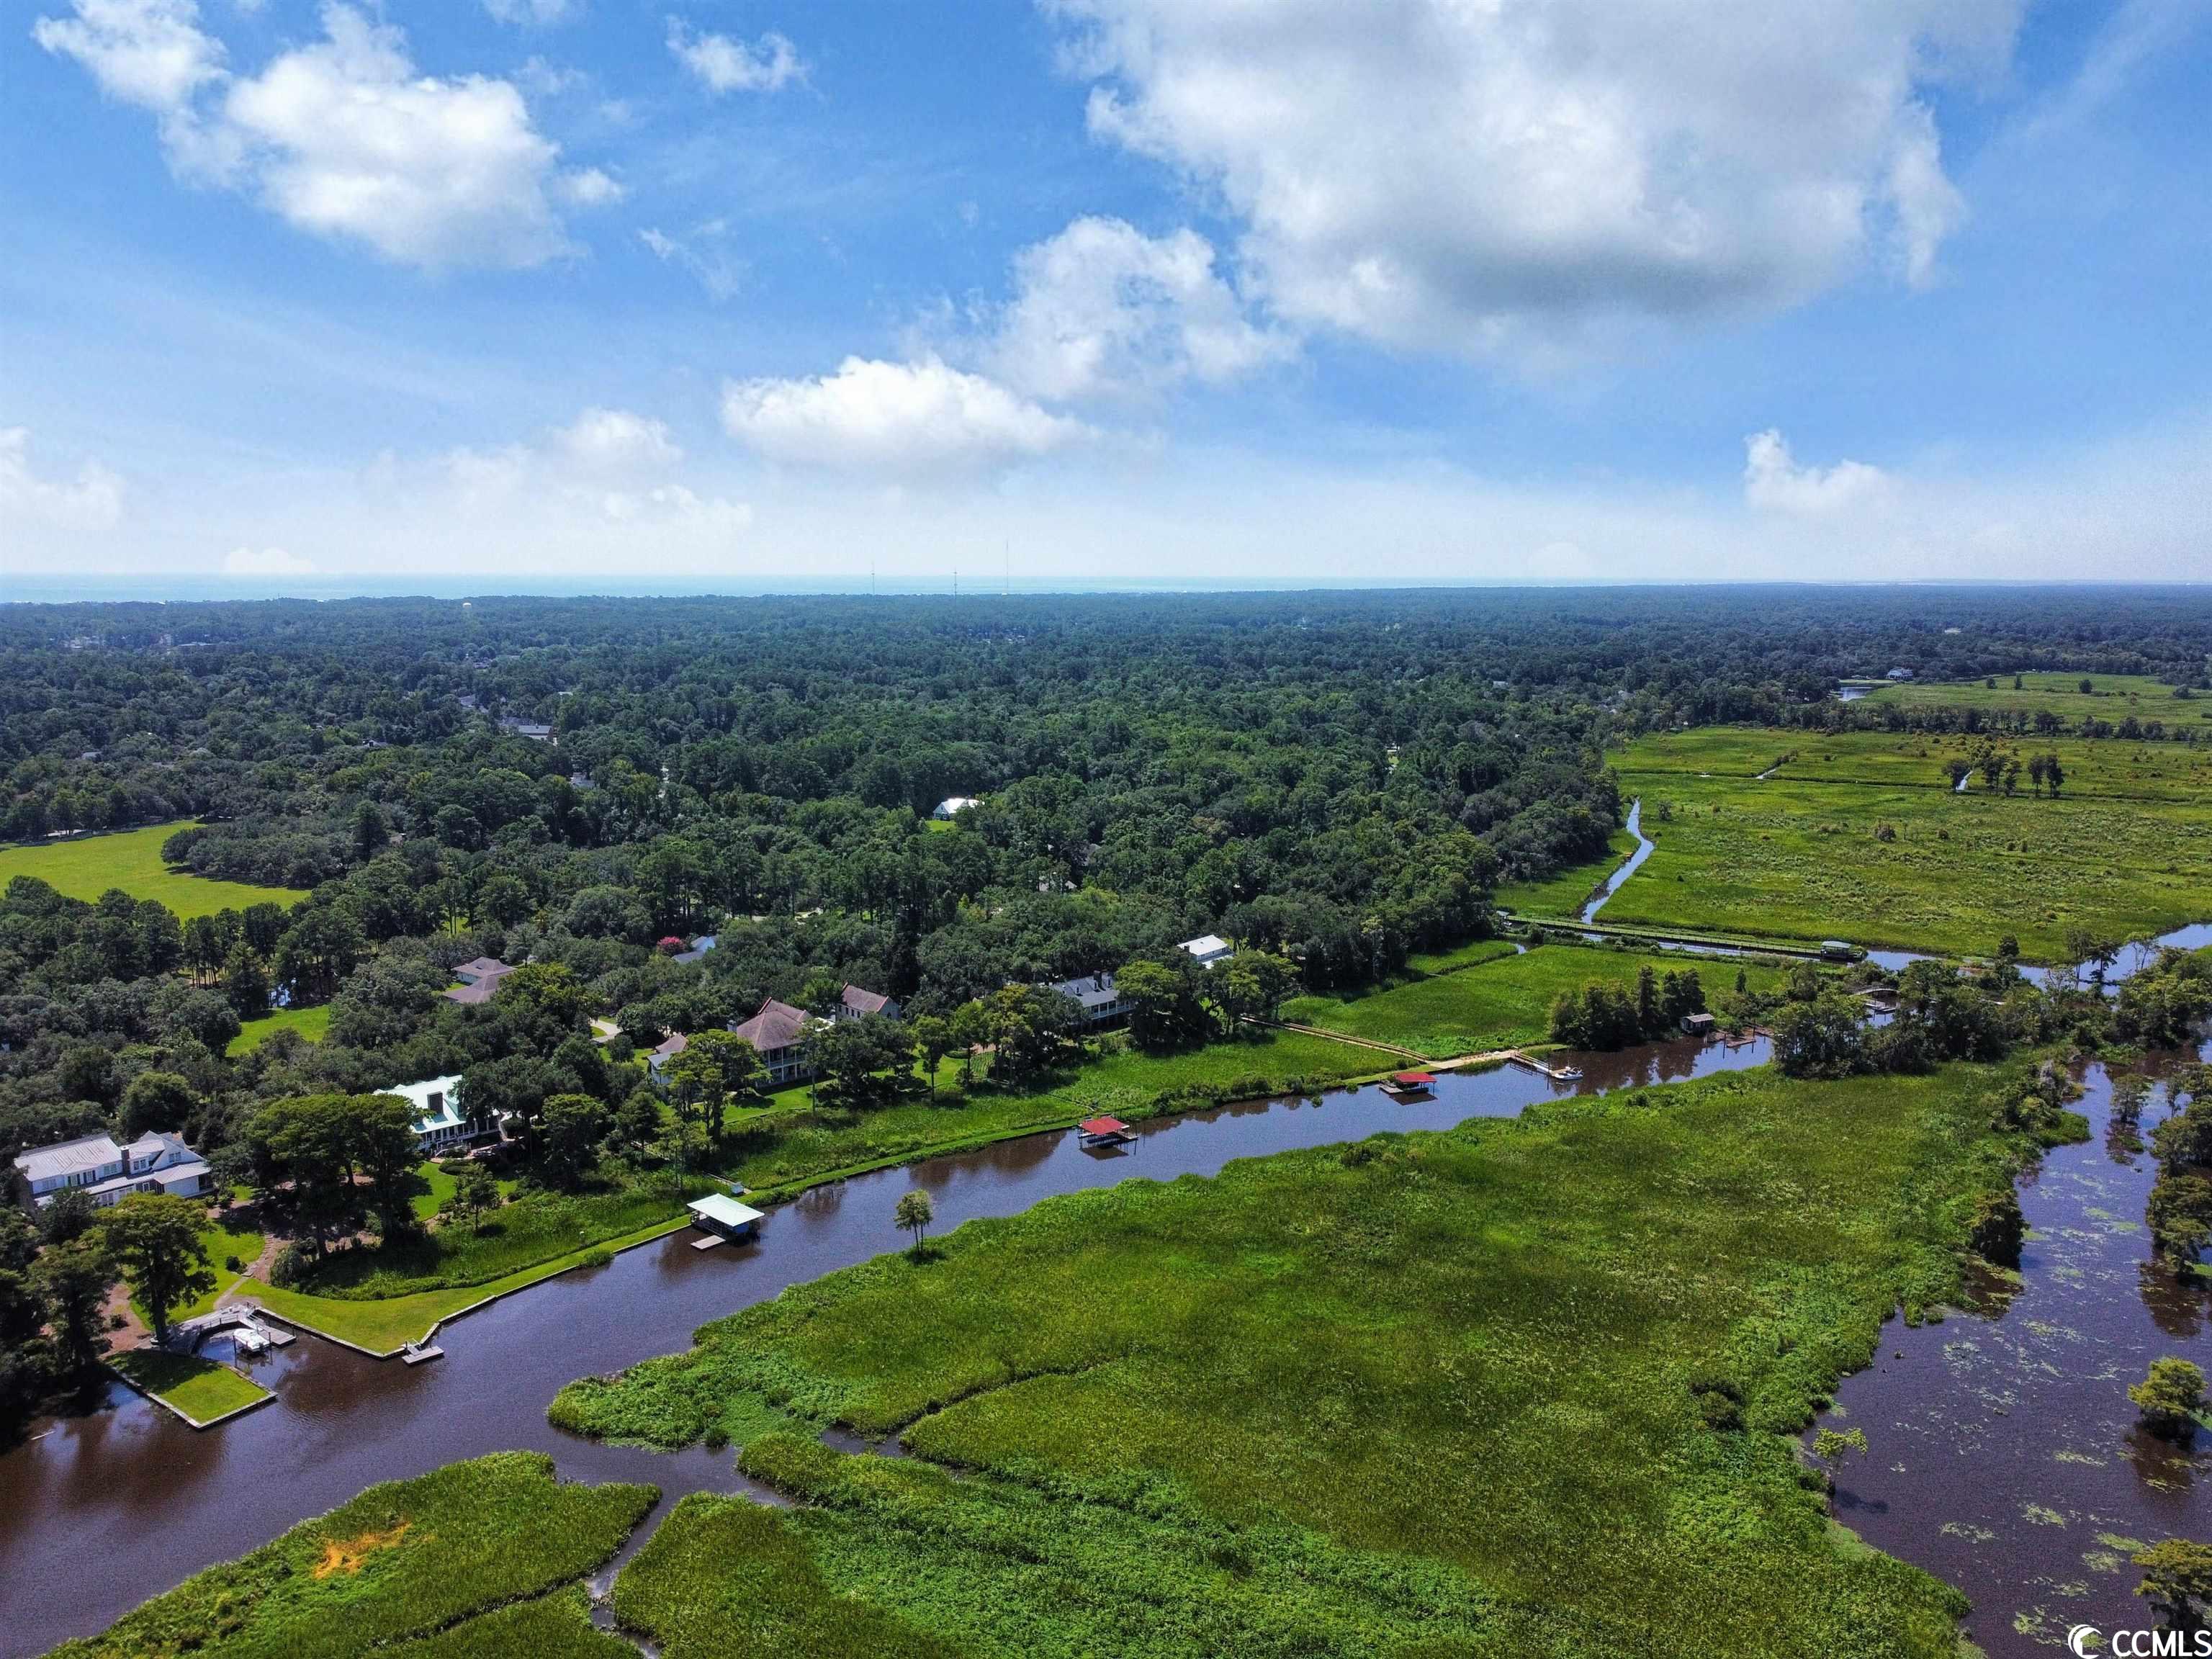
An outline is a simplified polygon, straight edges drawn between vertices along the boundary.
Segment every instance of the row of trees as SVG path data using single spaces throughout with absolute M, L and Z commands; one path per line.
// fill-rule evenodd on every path
M 1561 992 L 1550 1013 L 1551 1040 L 1580 1050 L 1609 1051 L 1682 1033 L 1686 1018 L 1708 1010 L 1700 975 L 1695 969 L 1669 969 L 1661 975 L 1648 964 L 1641 967 L 1632 985 L 1624 981 L 1590 981 L 1577 992 Z

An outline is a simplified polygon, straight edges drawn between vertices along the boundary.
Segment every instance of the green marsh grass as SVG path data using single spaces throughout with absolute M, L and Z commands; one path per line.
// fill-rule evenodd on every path
M 2166 745 L 2086 743 L 2105 787 L 2151 792 L 2138 798 L 2075 793 L 2072 781 L 2058 800 L 1950 790 L 1938 740 L 1862 733 L 1837 738 L 1758 731 L 1693 732 L 1637 743 L 1615 760 L 1625 791 L 1644 800 L 1644 828 L 1657 849 L 1607 904 L 1607 923 L 1746 933 L 1802 942 L 1837 936 L 1871 946 L 1989 956 L 2008 933 L 2032 960 L 2058 960 L 2076 927 L 2124 938 L 2154 935 L 2212 915 L 2212 750 Z M 1759 782 L 1753 775 L 1787 749 L 1797 756 L 1780 775 Z M 2129 757 L 2140 749 L 2148 757 L 2131 772 Z
M 1643 952 L 1554 940 L 1528 951 L 1351 999 L 1300 998 L 1285 1006 L 1285 1018 L 1410 1049 L 1432 1059 L 1547 1042 L 1551 1007 L 1561 992 L 1575 992 L 1593 980 L 1626 983 L 1632 990 L 1640 968 L 1650 966 L 1657 973 L 1695 969 L 1710 1000 L 1732 988 L 1740 965 L 1752 990 L 1769 990 L 1783 978 L 1784 967 L 1771 961 L 1705 958 L 1678 952 Z
M 1364 1613 L 1344 1556 L 1402 1559 L 1406 1573 L 1453 1570 L 1455 1620 L 1431 1630 L 1440 1651 L 1954 1655 L 1959 1597 L 1920 1571 L 1866 1549 L 1840 1549 L 1794 1441 L 1843 1372 L 1867 1363 L 1886 1316 L 1932 1308 L 1956 1293 L 1966 1213 L 2025 1153 L 1990 1133 L 1992 1072 L 1957 1066 L 1932 1076 L 1795 1084 L 1765 1068 L 1620 1097 L 1536 1108 L 1528 1117 L 1234 1164 L 1215 1180 L 1133 1181 L 957 1230 L 927 1261 L 890 1255 L 704 1328 L 698 1348 L 564 1389 L 552 1413 L 565 1428 L 674 1446 L 714 1432 L 740 1441 L 748 1468 L 823 1500 L 831 1512 L 773 1522 L 806 1539 L 806 1559 L 778 1570 L 797 1601 L 761 1619 L 799 1620 L 823 1592 L 986 1652 L 1098 1650 L 1099 1630 L 1128 1629 L 1131 1652 L 1275 1651 L 1218 1626 L 1152 1631 L 1151 1601 L 1188 1588 L 1144 1569 L 1072 1577 L 1018 1571 L 1059 1529 L 1109 1522 L 1135 1537 L 1127 1560 L 1215 1561 L 1224 1596 L 1288 1527 L 1338 1553 L 1305 1581 L 1384 1650 L 1397 1634 Z M 969 1474 L 970 1493 L 943 1488 L 936 1471 L 823 1453 L 775 1431 L 777 1421 L 902 1433 L 910 1453 Z M 1713 1426 L 1701 1407 L 1714 1377 L 1741 1396 L 1741 1427 Z M 981 1505 L 955 1524 L 931 1505 Z
M 550 1456 L 510 1451 L 450 1466 L 425 1476 L 374 1486 L 324 1517 L 303 1523 L 240 1559 L 209 1569 L 128 1614 L 100 1636 L 64 1644 L 52 1659 L 164 1659 L 186 1652 L 216 1659 L 342 1659 L 439 1632 L 465 1619 L 575 1582 L 609 1559 L 657 1499 L 654 1488 L 635 1486 L 588 1486 L 556 1482 Z M 459 1659 L 469 1653 L 531 1652 L 526 1647 L 436 1647 L 436 1659 Z

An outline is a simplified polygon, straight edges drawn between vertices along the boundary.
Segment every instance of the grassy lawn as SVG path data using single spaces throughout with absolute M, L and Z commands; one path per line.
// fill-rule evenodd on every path
M 1217 1043 L 1188 1053 L 1154 1056 L 1114 1048 L 1090 1063 L 1031 1088 L 1000 1091 L 989 1086 L 985 1057 L 977 1059 L 977 1088 L 962 1091 L 958 1063 L 948 1060 L 939 1072 L 940 1093 L 859 1110 L 771 1114 L 732 1143 L 724 1171 L 756 1189 L 790 1188 L 836 1172 L 920 1157 L 933 1152 L 1068 1124 L 1099 1112 L 1135 1119 L 1186 1104 L 1161 1098 L 1189 1089 L 1227 1090 L 1246 1098 L 1281 1091 L 1284 1085 L 1371 1074 L 1387 1064 L 1387 1055 L 1300 1033 L 1271 1032 L 1253 1040 Z
M 2171 744 L 2071 742 L 2084 773 L 2111 793 L 2076 793 L 2071 781 L 2060 800 L 1950 791 L 1942 761 L 1960 744 L 1868 732 L 1835 736 L 1752 731 L 1701 732 L 1644 739 L 1615 761 L 1626 789 L 1644 799 L 1644 829 L 1658 849 L 1607 905 L 1607 923 L 1748 933 L 1804 942 L 1833 936 L 1874 946 L 1989 955 L 2008 932 L 2032 959 L 2056 960 L 2075 926 L 2135 938 L 2208 919 L 2212 905 L 2212 752 Z M 1780 775 L 1759 782 L 1752 777 L 1784 751 L 1795 754 Z M 2023 753 L 2068 746 L 2029 741 Z
M 275 1011 L 263 1018 L 243 1023 L 240 1036 L 232 1044 L 228 1054 L 234 1058 L 251 1052 L 280 1030 L 295 1030 L 309 1042 L 321 1042 L 327 1032 L 331 1013 L 329 1004 Z
M 109 1364 L 138 1389 L 165 1401 L 202 1425 L 267 1397 L 268 1391 L 246 1376 L 214 1360 L 149 1347 L 112 1355 Z
M 0 847 L 0 886 L 18 874 L 37 877 L 67 896 L 88 901 L 118 887 L 137 899 L 159 901 L 183 920 L 267 901 L 289 905 L 306 896 L 301 890 L 262 887 L 206 878 L 171 870 L 161 860 L 161 848 L 167 838 L 193 823 L 190 820 L 40 846 Z
M 1233 1164 L 1215 1180 L 1133 1181 L 959 1228 L 926 1259 L 887 1255 L 704 1328 L 699 1348 L 564 1389 L 552 1414 L 563 1427 L 675 1446 L 718 1431 L 742 1445 L 744 1467 L 808 1502 L 774 1512 L 709 1496 L 689 1499 L 617 1585 L 617 1607 L 677 1659 L 745 1650 L 841 1653 L 1443 1653 L 1799 1655 L 1864 1653 L 1956 1659 L 1956 1592 L 1841 1534 L 1802 1470 L 1796 1437 L 1844 1372 L 1867 1364 L 1890 1311 L 1929 1308 L 1955 1293 L 1966 1212 L 2019 1154 L 1991 1134 L 1992 1071 L 1795 1085 L 1765 1068 L 1459 1127 Z M 904 1436 L 906 1460 L 842 1455 L 814 1439 L 821 1421 Z
M 1719 960 L 1661 951 L 1641 952 L 1553 941 L 1522 954 L 1347 1000 L 1307 996 L 1285 1006 L 1285 1018 L 1411 1049 L 1432 1059 L 1547 1042 L 1551 1006 L 1562 991 L 1577 991 L 1592 979 L 1624 982 L 1632 989 L 1638 970 L 1647 964 L 1658 973 L 1692 968 L 1699 973 L 1709 999 L 1732 989 L 1738 966 L 1744 968 L 1752 989 L 1765 990 L 1779 981 L 1785 969 L 1769 962 Z
M 2021 674 L 2021 689 L 2014 690 L 2012 675 L 1998 675 L 1994 690 L 1980 679 L 1955 683 L 1919 681 L 1884 685 L 1863 700 L 1867 706 L 1934 707 L 2051 712 L 2070 727 L 2087 715 L 2115 725 L 2131 713 L 2142 721 L 2158 718 L 2168 723 L 2212 714 L 2212 700 L 2176 698 L 2173 686 L 2148 677 L 2035 672 Z M 2078 689 L 2085 677 L 2094 688 L 2087 696 Z
M 537 1453 L 505 1452 L 453 1465 L 423 1477 L 374 1486 L 324 1517 L 302 1523 L 249 1555 L 202 1572 L 134 1611 L 99 1637 L 64 1643 L 52 1659 L 165 1659 L 182 1652 L 227 1659 L 337 1659 L 374 1650 L 424 1659 L 547 1652 L 529 1639 L 533 1632 L 559 1634 L 579 1613 L 577 1598 L 565 1596 L 534 1617 L 514 1610 L 498 1626 L 496 1609 L 577 1582 L 610 1559 L 657 1498 L 652 1486 L 557 1483 L 550 1458 Z M 612 1652 L 581 1644 L 570 1631 L 553 1654 Z M 392 1644 L 428 1638 L 419 1647 Z
M 1156 1057 L 1115 1052 L 1043 1088 L 1000 1093 L 987 1086 L 985 1060 L 978 1059 L 978 1087 L 963 1093 L 954 1061 L 941 1068 L 940 1093 L 858 1111 L 814 1110 L 806 1089 L 785 1090 L 750 1113 L 732 1113 L 723 1173 L 752 1188 L 795 1189 L 836 1173 L 1073 1122 L 1099 1109 L 1139 1118 L 1164 1109 L 1160 1096 L 1182 1089 L 1236 1086 L 1238 1094 L 1265 1095 L 1288 1081 L 1316 1082 L 1375 1073 L 1382 1056 L 1324 1038 L 1273 1032 L 1259 1041 L 1218 1044 L 1188 1054 Z M 532 1199 L 493 1213 L 481 1233 L 467 1223 L 440 1226 L 426 1241 L 334 1258 L 313 1291 L 251 1283 L 252 1294 L 276 1316 L 381 1354 L 426 1336 L 440 1321 L 493 1296 L 503 1295 L 585 1263 L 600 1253 L 647 1242 L 684 1224 L 678 1194 L 661 1187 L 574 1200 Z M 702 1176 L 690 1180 L 684 1192 L 695 1195 L 714 1184 Z M 434 1204 L 444 1176 L 427 1169 Z
M 629 1234 L 602 1238 L 495 1279 L 382 1297 L 323 1295 L 274 1287 L 253 1279 L 248 1286 L 253 1297 L 276 1316 L 380 1355 L 390 1355 L 406 1343 L 425 1339 L 441 1321 L 489 1298 L 508 1294 L 621 1250 L 648 1242 L 687 1224 L 672 1200 L 662 1218 Z
M 211 1311 L 221 1297 L 246 1277 L 244 1270 L 251 1267 L 265 1246 L 265 1237 L 253 1226 L 250 1214 L 234 1210 L 204 1228 L 200 1237 L 216 1279 L 215 1291 L 170 1311 L 173 1323 Z M 225 1267 L 226 1261 L 235 1258 L 241 1265 L 237 1272 Z
M 428 1221 L 436 1215 L 439 1208 L 455 1190 L 459 1178 L 443 1171 L 435 1160 L 427 1160 L 417 1167 L 416 1173 L 424 1182 L 427 1190 L 417 1194 L 412 1202 L 412 1207 L 418 1218 Z M 519 1183 L 513 1179 L 501 1179 L 495 1183 L 502 1198 L 511 1198 Z
M 1595 890 L 1633 852 L 1637 844 L 1634 836 L 1623 828 L 1613 832 L 1606 858 L 1572 868 L 1541 883 L 1509 883 L 1498 889 L 1493 899 L 1498 906 L 1518 915 L 1577 916 Z

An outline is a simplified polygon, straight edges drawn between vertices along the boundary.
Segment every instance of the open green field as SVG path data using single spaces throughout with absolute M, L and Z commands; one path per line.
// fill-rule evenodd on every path
M 1948 766 L 1955 761 L 1972 766 L 1989 747 L 2021 761 L 2017 797 L 2033 797 L 2026 763 L 2037 754 L 2057 754 L 2065 772 L 2062 801 L 2087 798 L 2212 804 L 2212 743 L 2197 744 L 2064 737 L 2012 738 L 1978 734 L 1929 734 L 1863 732 L 1795 734 L 1739 728 L 1710 728 L 1644 738 L 1614 763 L 1625 787 L 1632 788 L 1647 772 L 1751 777 L 1771 769 L 1774 781 L 1870 784 L 1949 791 L 1955 787 Z M 1978 772 L 1969 781 L 1968 794 L 1994 793 Z
M 170 1404 L 196 1423 L 204 1425 L 267 1398 L 268 1391 L 243 1374 L 213 1360 L 146 1346 L 110 1356 L 110 1365 L 139 1389 Z
M 1644 799 L 1643 827 L 1657 850 L 1605 907 L 1607 923 L 1745 933 L 1804 942 L 1838 937 L 1870 946 L 1987 955 L 2010 933 L 2031 959 L 2057 960 L 2073 928 L 2124 937 L 2151 936 L 2212 915 L 2212 753 L 2175 744 L 2029 743 L 2023 753 L 2059 747 L 2070 778 L 2060 800 L 1950 790 L 1942 763 L 1951 750 L 1935 739 L 1872 733 L 1826 735 L 1711 728 L 1640 740 L 1615 762 L 1626 791 Z M 2079 763 L 2114 793 L 2075 792 L 2069 749 L 2088 751 Z M 1792 756 L 1776 777 L 1755 778 L 1784 755 Z
M 308 1042 L 321 1042 L 327 1032 L 331 1013 L 330 1006 L 325 1005 L 276 1010 L 262 1018 L 243 1023 L 240 1036 L 234 1041 L 228 1053 L 234 1058 L 251 1052 L 280 1030 L 295 1030 Z
M 1780 982 L 1786 967 L 1770 961 L 1735 961 L 1660 951 L 1641 952 L 1553 940 L 1528 952 L 1347 1000 L 1306 996 L 1285 1006 L 1284 1018 L 1413 1050 L 1432 1060 L 1548 1042 L 1550 1010 L 1561 992 L 1577 991 L 1594 979 L 1624 983 L 1632 991 L 1639 969 L 1648 965 L 1656 973 L 1691 969 L 1698 972 L 1709 1000 L 1732 989 L 1739 965 L 1753 990 L 1766 991 Z
M 168 837 L 193 822 L 185 821 L 40 846 L 0 846 L 0 887 L 20 873 L 42 879 L 66 896 L 88 901 L 118 887 L 137 899 L 159 901 L 183 920 L 269 901 L 289 906 L 307 896 L 298 890 L 268 888 L 206 878 L 171 870 L 161 860 L 161 848 Z
M 1956 1292 L 1964 1218 L 1974 1198 L 2007 1182 L 2014 1155 L 1989 1129 L 1996 1072 L 1957 1066 L 1931 1076 L 1793 1084 L 1767 1068 L 1416 1134 L 1232 1164 L 1215 1180 L 1141 1181 L 1062 1198 L 798 1288 L 702 1330 L 698 1348 L 564 1389 L 552 1414 L 566 1428 L 674 1447 L 714 1431 L 740 1443 L 746 1469 L 810 1501 L 784 1512 L 710 1498 L 690 1499 L 617 1585 L 617 1608 L 681 1658 L 748 1650 L 755 1631 L 781 1652 L 1006 1654 L 1419 1653 L 1956 1656 L 1957 1594 L 1833 1528 L 1796 1440 L 1842 1373 L 1867 1362 L 1891 1310 L 1929 1309 Z M 870 1436 L 901 1430 L 908 1459 L 841 1455 L 813 1438 L 830 1419 Z
M 1885 684 L 1862 701 L 1869 706 L 1935 707 L 2049 712 L 2071 727 L 2086 716 L 2116 724 L 2132 713 L 2140 720 L 2192 720 L 2212 714 L 2212 698 L 2177 699 L 2173 686 L 2148 677 L 2036 672 L 2020 674 L 2021 687 L 2014 690 L 2013 675 L 1998 675 L 1993 689 L 1979 679 L 1963 682 L 1916 682 Z M 2086 695 L 2079 690 L 2084 678 L 2091 681 L 2092 691 Z
M 427 1659 L 634 1653 L 623 1644 L 587 1644 L 574 1628 L 583 1614 L 580 1595 L 560 1595 L 532 1614 L 508 1606 L 577 1582 L 609 1559 L 658 1498 L 652 1486 L 611 1485 L 596 1487 L 556 1482 L 550 1456 L 508 1451 L 447 1467 L 426 1476 L 374 1486 L 326 1516 L 295 1527 L 262 1549 L 202 1572 L 129 1614 L 99 1637 L 64 1643 L 52 1659 L 167 1659 L 187 1652 L 216 1659 L 346 1659 L 374 1650 Z

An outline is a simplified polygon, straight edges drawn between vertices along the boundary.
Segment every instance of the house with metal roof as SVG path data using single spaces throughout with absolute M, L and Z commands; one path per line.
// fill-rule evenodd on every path
M 1118 992 L 1115 974 L 1100 973 L 1060 981 L 1048 988 L 1075 1002 L 1080 1009 L 1083 1022 L 1087 1027 L 1105 1027 L 1127 1017 L 1132 1006 Z
M 180 1137 L 168 1133 L 150 1133 L 124 1146 L 105 1133 L 86 1136 L 20 1153 L 13 1161 L 21 1197 L 33 1209 L 47 1207 L 64 1189 L 83 1189 L 95 1206 L 106 1208 L 135 1192 L 192 1197 L 210 1190 L 210 1167 Z
M 695 1227 L 733 1240 L 749 1239 L 756 1236 L 763 1213 L 725 1194 L 711 1194 L 687 1203 L 686 1208 Z
M 1192 957 L 1200 966 L 1210 969 L 1233 955 L 1234 948 L 1228 941 L 1217 935 L 1208 934 L 1182 943 L 1179 947 Z
M 980 798 L 955 796 L 945 799 L 935 810 L 932 817 L 939 820 L 951 820 L 964 811 L 979 806 L 983 803 Z
M 413 1109 L 413 1127 L 419 1148 L 428 1154 L 469 1143 L 488 1132 L 489 1127 L 466 1115 L 460 1103 L 461 1078 L 455 1074 L 385 1089 L 380 1092 L 406 1099 Z

